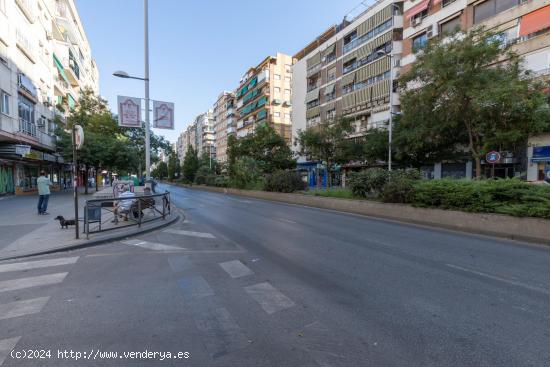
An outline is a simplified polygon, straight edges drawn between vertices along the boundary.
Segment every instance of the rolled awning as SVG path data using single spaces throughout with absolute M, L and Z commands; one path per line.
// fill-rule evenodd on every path
M 519 36 L 525 36 L 550 27 L 550 5 L 548 5 L 535 11 L 527 14 L 521 18 Z
M 307 92 L 306 99 L 306 103 L 309 103 L 317 99 L 319 99 L 319 90 L 318 88 L 314 90 L 308 93 Z
M 62 64 L 55 54 L 56 53 L 53 53 L 53 57 L 54 63 L 58 70 L 61 75 L 66 82 L 69 83 L 68 78 L 65 72 Z
M 317 53 L 313 55 L 314 56 L 306 60 L 307 67 L 310 68 L 320 63 L 321 61 L 321 54 L 322 53 L 318 52 Z
M 336 44 L 333 44 L 329 46 L 322 52 L 322 57 L 325 57 L 335 52 Z
M 330 85 L 329 84 L 326 88 L 325 86 L 325 95 L 329 95 L 333 93 L 335 89 L 335 83 L 334 83 Z
M 410 18 L 427 9 L 429 5 L 429 1 L 431 0 L 423 0 L 423 1 L 411 8 L 405 12 L 405 16 L 406 18 Z

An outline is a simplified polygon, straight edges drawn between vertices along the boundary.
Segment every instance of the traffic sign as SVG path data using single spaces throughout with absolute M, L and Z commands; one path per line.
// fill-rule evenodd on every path
M 501 155 L 499 152 L 495 151 L 490 151 L 492 152 L 487 153 L 486 158 L 487 163 L 494 164 L 500 161 L 501 159 Z

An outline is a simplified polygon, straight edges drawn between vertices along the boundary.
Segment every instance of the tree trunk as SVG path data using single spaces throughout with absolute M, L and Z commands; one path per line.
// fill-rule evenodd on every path
M 480 180 L 482 176 L 481 173 L 481 157 L 477 156 L 475 157 L 476 169 L 476 179 L 479 180 Z

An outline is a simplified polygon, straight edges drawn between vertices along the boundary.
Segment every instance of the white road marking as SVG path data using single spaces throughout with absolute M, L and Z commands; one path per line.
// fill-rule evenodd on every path
M 242 262 L 238 260 L 235 260 L 231 261 L 225 262 L 218 264 L 233 278 L 237 278 L 246 276 L 255 274 L 254 273 L 254 272 L 242 263 Z
M 163 231 L 163 232 L 168 233 L 182 235 L 196 237 L 205 238 L 209 238 L 213 239 L 217 237 L 209 233 L 180 230 L 174 229 L 168 229 Z
M 158 251 L 181 251 L 185 250 L 185 248 L 157 243 L 155 243 L 144 241 L 129 240 L 127 241 L 121 241 L 121 243 L 128 245 L 135 246 L 151 250 Z
M 474 274 L 491 279 L 499 281 L 510 284 L 516 286 L 522 287 L 533 291 L 540 292 L 545 294 L 550 295 L 550 290 L 531 285 L 514 280 L 508 279 L 493 275 L 461 267 L 456 265 L 450 264 L 444 264 L 447 266 L 455 269 Z
M 79 258 L 77 255 L 77 257 L 73 257 L 53 259 L 44 260 L 38 261 L 34 261 L 14 263 L 0 265 L 0 273 L 7 272 L 26 270 L 49 267 L 65 265 L 72 264 L 76 263 Z
M 277 220 L 293 224 L 297 224 L 297 222 L 290 220 L 282 218 L 278 218 Z
M 12 338 L 0 340 L 0 366 L 2 366 L 6 358 L 11 352 L 14 349 L 20 338 L 21 337 L 16 337 Z
M 30 277 L 8 280 L 0 282 L 0 292 L 10 291 L 15 290 L 33 287 L 55 284 L 62 282 L 68 273 L 61 273 L 51 274 L 39 276 Z
M 40 312 L 45 305 L 48 301 L 50 297 L 41 297 L 37 298 L 3 304 L 0 304 L 0 320 L 6 319 L 33 314 Z
M 257 301 L 267 314 L 272 314 L 278 311 L 289 308 L 295 306 L 294 302 L 279 291 L 270 284 L 266 282 L 251 286 L 245 287 L 245 291 L 256 301 Z
M 215 295 L 213 290 L 205 279 L 201 276 L 189 276 L 181 279 L 179 282 L 184 294 L 184 297 L 190 300 L 193 299 L 200 299 L 205 297 Z

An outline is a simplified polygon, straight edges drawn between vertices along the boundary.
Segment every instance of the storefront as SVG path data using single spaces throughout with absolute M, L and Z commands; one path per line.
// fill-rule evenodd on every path
M 550 145 L 548 146 L 537 146 L 533 147 L 533 151 L 532 155 L 531 162 L 535 169 L 533 169 L 536 178 L 535 181 L 546 181 L 550 183 Z

